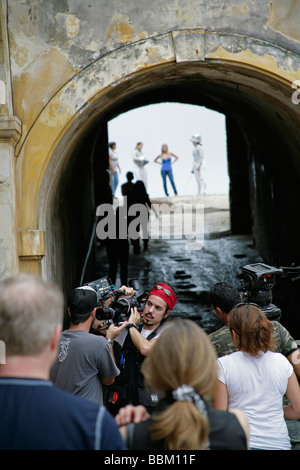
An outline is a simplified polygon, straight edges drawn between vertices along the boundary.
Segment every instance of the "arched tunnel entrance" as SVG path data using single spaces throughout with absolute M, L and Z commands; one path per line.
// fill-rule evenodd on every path
M 69 291 L 81 281 L 86 282 L 93 278 L 95 258 L 93 248 L 86 264 L 92 234 L 95 229 L 95 211 L 97 206 L 105 201 L 104 182 L 108 160 L 107 124 L 110 119 L 133 108 L 150 104 L 169 101 L 205 106 L 226 115 L 228 161 L 231 234 L 252 234 L 255 247 L 265 262 L 274 266 L 287 266 L 299 263 L 300 256 L 295 228 L 295 220 L 298 208 L 300 168 L 299 149 L 299 137 L 297 133 L 297 118 L 291 114 L 291 92 L 286 83 L 256 69 L 223 62 L 217 64 L 208 62 L 204 64 L 194 63 L 166 64 L 135 76 L 132 86 L 123 81 L 107 93 L 105 106 L 93 113 L 89 112 L 83 130 L 77 127 L 76 141 L 64 162 L 64 169 L 48 202 L 47 225 L 54 221 L 47 237 L 47 251 L 55 254 L 45 269 L 59 272 L 59 279 L 65 291 Z M 284 312 L 285 324 L 295 336 L 299 322 L 295 308 L 297 297 L 297 286 L 284 279 L 280 279 L 274 291 L 274 299 Z

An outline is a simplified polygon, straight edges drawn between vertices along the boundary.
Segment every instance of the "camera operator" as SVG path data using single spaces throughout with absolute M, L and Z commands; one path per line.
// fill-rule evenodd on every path
M 143 404 L 151 414 L 158 400 L 157 395 L 150 390 L 145 388 L 143 376 L 141 372 L 141 367 L 145 358 L 151 351 L 164 323 L 169 316 L 177 301 L 174 291 L 170 286 L 164 283 L 157 283 L 147 296 L 142 314 L 143 316 L 143 323 L 141 323 L 141 314 L 136 307 L 132 308 L 126 327 L 111 325 L 106 332 L 106 336 L 109 342 L 114 341 L 118 343 L 119 349 L 115 348 L 116 363 L 120 370 L 120 374 L 116 379 L 115 383 L 109 388 L 107 395 L 107 401 L 106 405 L 110 412 L 114 415 L 118 412 L 119 408 L 127 404 L 131 404 L 136 405 Z
M 71 325 L 69 329 L 62 332 L 60 339 L 58 356 L 51 370 L 51 380 L 58 387 L 74 394 L 85 398 L 98 404 L 103 404 L 103 394 L 102 385 L 111 385 L 119 372 L 111 352 L 111 347 L 104 337 L 91 334 L 89 333 L 94 322 L 96 311 L 98 304 L 97 294 L 94 289 L 88 286 L 83 286 L 73 290 L 70 296 L 68 304 L 68 313 L 71 319 Z

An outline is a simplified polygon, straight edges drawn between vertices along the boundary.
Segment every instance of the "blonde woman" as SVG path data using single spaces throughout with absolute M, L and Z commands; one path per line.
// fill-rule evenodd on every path
M 163 185 L 166 196 L 169 196 L 167 186 L 167 177 L 168 177 L 172 186 L 175 195 L 177 195 L 177 191 L 174 180 L 172 168 L 172 164 L 176 162 L 177 161 L 179 157 L 178 157 L 174 154 L 170 152 L 169 152 L 167 144 L 163 144 L 162 147 L 161 154 L 156 157 L 154 161 L 154 162 L 158 163 L 162 165 L 161 169 L 161 173 L 163 182 Z M 173 162 L 172 160 L 173 157 Z
M 129 449 L 140 450 L 151 450 L 160 449 L 177 450 L 226 449 L 247 450 L 247 425 L 244 415 L 237 411 L 233 413 L 212 409 L 206 401 L 213 397 L 217 381 L 217 368 L 215 352 L 206 333 L 194 322 L 190 320 L 177 320 L 169 323 L 162 332 L 157 340 L 151 353 L 144 362 L 142 370 L 145 378 L 145 382 L 158 392 L 162 397 L 155 413 L 143 421 L 120 428 L 126 439 L 126 443 Z M 141 406 L 136 408 L 127 405 L 116 418 L 117 424 L 121 425 L 146 417 Z
M 245 413 L 248 419 L 250 430 L 249 445 L 251 449 L 272 450 L 290 450 L 290 441 L 285 419 L 300 419 L 300 389 L 292 366 L 285 356 L 277 352 L 273 352 L 273 328 L 272 323 L 256 304 L 239 304 L 230 312 L 228 323 L 232 336 L 232 340 L 238 351 L 218 359 L 219 367 L 219 382 L 215 400 L 215 407 L 224 410 L 230 407 L 237 407 Z M 282 400 L 285 394 L 291 403 L 283 407 Z

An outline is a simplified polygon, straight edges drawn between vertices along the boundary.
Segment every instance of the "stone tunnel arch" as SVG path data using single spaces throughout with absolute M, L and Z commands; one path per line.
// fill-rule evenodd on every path
M 95 152 L 102 155 L 99 172 L 103 170 L 107 155 L 107 121 L 120 113 L 138 106 L 169 100 L 202 105 L 224 113 L 227 117 L 228 151 L 230 171 L 231 223 L 233 232 L 252 232 L 256 245 L 266 262 L 276 265 L 288 265 L 292 262 L 299 263 L 300 254 L 294 229 L 294 215 L 298 209 L 300 168 L 298 127 L 300 118 L 298 109 L 291 100 L 294 72 L 299 66 L 299 58 L 253 38 L 226 37 L 222 47 L 208 49 L 208 39 L 203 31 L 181 31 L 145 40 L 112 52 L 79 73 L 59 91 L 45 107 L 22 144 L 17 162 L 18 194 L 21 209 L 18 219 L 21 241 L 27 236 L 38 237 L 38 246 L 42 245 L 41 239 L 45 236 L 45 252 L 42 247 L 32 254 L 19 251 L 21 269 L 42 270 L 44 277 L 59 283 L 67 291 L 78 283 L 94 220 L 95 206 L 99 201 L 93 176 Z M 213 43 L 220 41 L 220 33 L 213 34 Z

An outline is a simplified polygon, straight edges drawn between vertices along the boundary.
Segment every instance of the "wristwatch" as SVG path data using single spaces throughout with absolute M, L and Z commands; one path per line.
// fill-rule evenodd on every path
M 108 338 L 107 341 L 109 344 L 113 344 L 114 342 L 115 341 L 111 338 Z
M 126 327 L 126 329 L 130 329 L 132 327 L 136 328 L 137 329 L 138 329 L 138 325 L 135 323 L 129 323 Z

